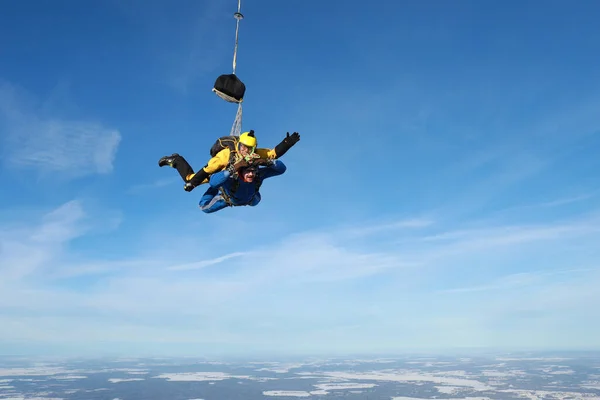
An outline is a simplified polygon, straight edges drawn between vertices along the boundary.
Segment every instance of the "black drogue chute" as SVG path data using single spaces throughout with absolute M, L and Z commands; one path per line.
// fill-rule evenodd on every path
M 227 101 L 234 103 L 238 103 L 242 102 L 245 94 L 246 88 L 245 84 L 238 78 L 236 74 L 232 73 L 233 74 L 224 74 L 219 76 L 216 80 L 214 84 L 213 90 L 218 96 Z

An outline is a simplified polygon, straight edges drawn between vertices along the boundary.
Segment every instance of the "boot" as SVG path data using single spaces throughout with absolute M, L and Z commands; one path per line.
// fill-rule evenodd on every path
M 159 167 L 168 166 L 176 169 L 184 182 L 187 182 L 187 176 L 188 176 L 194 173 L 193 169 L 185 159 L 177 153 L 174 153 L 170 156 L 165 156 L 160 159 L 158 163 Z

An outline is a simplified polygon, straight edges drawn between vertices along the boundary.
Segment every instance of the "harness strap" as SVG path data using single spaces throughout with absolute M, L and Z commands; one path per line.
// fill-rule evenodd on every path
M 229 206 L 233 206 L 248 205 L 254 197 L 254 195 L 250 200 L 244 204 L 234 204 L 231 200 L 231 196 L 228 195 L 222 185 L 219 189 L 219 191 L 224 200 Z M 258 193 L 260 188 L 262 184 L 262 179 L 258 178 L 255 181 L 255 196 L 257 192 Z M 231 194 L 235 194 L 239 186 L 239 183 L 237 179 L 235 179 L 231 189 Z
M 220 193 L 223 199 L 228 205 L 229 206 L 233 206 L 235 205 L 231 202 L 230 195 L 229 197 L 223 188 L 224 187 L 220 187 L 219 190 Z

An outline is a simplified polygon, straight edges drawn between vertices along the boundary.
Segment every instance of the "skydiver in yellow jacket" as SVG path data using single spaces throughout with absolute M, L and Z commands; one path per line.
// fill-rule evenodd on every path
M 300 135 L 295 131 L 291 136 L 288 132 L 285 138 L 274 149 L 262 148 L 257 148 L 257 140 L 252 129 L 251 131 L 242 133 L 239 137 L 233 136 L 227 136 L 219 138 L 212 147 L 210 152 L 211 158 L 205 166 L 195 173 L 193 169 L 190 165 L 183 157 L 176 153 L 169 156 L 165 156 L 160 158 L 158 163 L 159 167 L 168 166 L 176 169 L 185 183 L 184 190 L 190 192 L 196 187 L 208 182 L 211 175 L 222 170 L 227 169 L 236 170 L 236 165 L 238 166 L 242 163 L 251 163 L 253 159 L 265 159 L 270 160 L 279 158 L 285 154 L 288 150 L 300 140 Z

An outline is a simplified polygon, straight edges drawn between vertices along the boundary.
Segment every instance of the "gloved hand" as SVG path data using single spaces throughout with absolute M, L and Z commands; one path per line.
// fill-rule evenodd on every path
M 294 132 L 291 136 L 288 131 L 284 140 L 285 143 L 289 145 L 289 147 L 293 146 L 295 144 L 300 140 L 300 136 L 298 132 Z
M 300 136 L 298 132 L 294 132 L 291 136 L 288 131 L 286 136 L 275 148 L 276 158 L 280 158 L 282 156 L 294 145 L 300 140 Z
M 273 164 L 273 160 L 260 158 L 259 159 L 253 160 L 252 165 L 259 166 L 272 166 Z
M 241 159 L 233 165 L 233 171 L 237 173 L 242 168 L 246 167 L 250 165 L 245 159 Z

